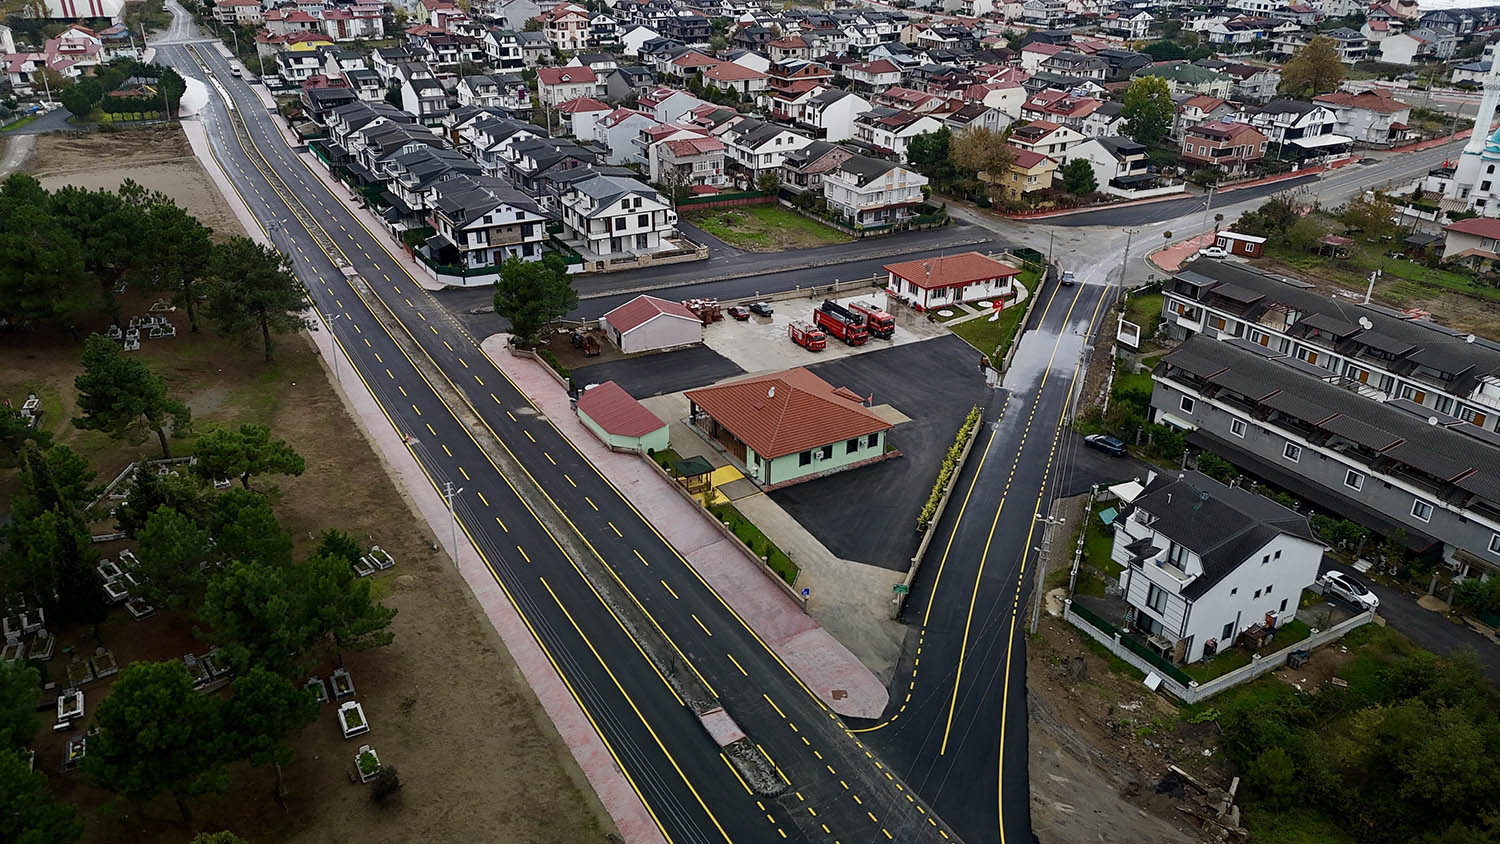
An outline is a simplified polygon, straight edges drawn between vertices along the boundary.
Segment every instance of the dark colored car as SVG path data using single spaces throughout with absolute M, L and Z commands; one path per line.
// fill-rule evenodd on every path
M 742 306 L 733 306 L 728 309 L 728 314 L 734 319 L 738 321 L 744 321 L 748 320 L 751 314 L 749 308 Z
M 769 317 L 773 315 L 774 309 L 768 302 L 757 302 L 749 305 L 749 310 L 754 314 L 765 317 Z
M 1091 447 L 1117 457 L 1125 456 L 1127 452 L 1125 442 L 1113 436 L 1104 434 L 1092 434 L 1084 438 L 1087 445 Z

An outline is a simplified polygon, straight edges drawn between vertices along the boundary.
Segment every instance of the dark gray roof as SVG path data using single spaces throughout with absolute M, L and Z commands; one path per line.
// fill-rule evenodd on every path
M 839 169 L 853 174 L 856 178 L 856 183 L 861 187 L 882 176 L 891 170 L 901 166 L 894 162 L 861 155 L 854 155 L 838 165 Z
M 1490 508 L 1500 504 L 1500 435 L 1406 400 L 1375 402 L 1335 383 L 1335 374 L 1244 340 L 1214 340 L 1198 334 L 1164 357 L 1154 374 L 1161 379 L 1187 381 L 1225 401 L 1237 401 L 1259 409 L 1257 413 L 1274 424 L 1303 433 L 1308 440 L 1341 453 L 1347 459 L 1370 466 L 1375 471 L 1401 474 L 1407 481 L 1428 487 L 1435 498 L 1467 505 L 1469 496 L 1479 496 Z
M 1150 527 L 1198 555 L 1204 572 L 1182 589 L 1183 595 L 1190 599 L 1199 598 L 1273 539 L 1285 533 L 1317 544 L 1306 518 L 1266 497 L 1235 487 L 1229 487 L 1196 471 L 1160 474 L 1150 481 L 1131 506 L 1153 516 Z
M 539 206 L 529 197 L 504 180 L 483 176 L 464 175 L 450 178 L 439 183 L 435 204 L 448 218 L 461 226 L 473 221 L 503 204 L 527 211 L 538 216 L 544 216 Z

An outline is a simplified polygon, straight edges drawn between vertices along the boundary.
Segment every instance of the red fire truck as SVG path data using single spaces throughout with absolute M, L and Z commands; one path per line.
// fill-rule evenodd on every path
M 826 334 L 814 327 L 806 323 L 791 323 L 788 328 L 790 340 L 796 344 L 810 351 L 820 351 L 826 349 Z
M 863 345 L 868 339 L 868 333 L 863 324 L 863 317 L 855 314 L 831 301 L 826 301 L 813 314 L 815 325 L 852 346 Z
M 865 326 L 870 335 L 877 338 L 888 339 L 892 337 L 895 327 L 894 317 L 870 302 L 860 301 L 849 304 L 848 310 L 864 318 Z

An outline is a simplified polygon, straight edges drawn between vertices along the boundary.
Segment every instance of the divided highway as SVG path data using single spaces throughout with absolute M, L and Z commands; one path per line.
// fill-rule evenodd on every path
M 551 425 L 480 351 L 475 341 L 404 270 L 387 249 L 385 236 L 367 231 L 286 142 L 259 98 L 211 45 L 159 45 L 157 59 L 210 84 L 213 95 L 202 117 L 216 161 L 272 239 L 293 258 L 310 298 L 355 368 L 436 488 L 448 482 L 466 489 L 455 504 L 459 522 L 669 841 L 944 841 L 957 837 L 898 775 L 809 690 L 605 478 Z M 769 785 L 748 782 L 711 741 L 691 707 L 703 694 L 724 707 L 755 743 L 756 763 L 774 774 Z

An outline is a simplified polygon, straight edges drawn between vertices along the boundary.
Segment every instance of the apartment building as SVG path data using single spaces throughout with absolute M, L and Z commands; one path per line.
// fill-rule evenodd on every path
M 829 209 L 842 216 L 847 223 L 857 229 L 873 227 L 900 227 L 916 214 L 915 210 L 924 200 L 922 188 L 929 183 L 926 177 L 893 162 L 855 154 L 822 175 L 822 190 Z
M 597 260 L 649 254 L 669 247 L 668 239 L 675 229 L 677 217 L 666 198 L 654 189 L 634 179 L 622 176 L 596 175 L 592 178 L 574 181 L 563 190 L 560 198 L 563 239 L 585 254 L 586 259 Z

